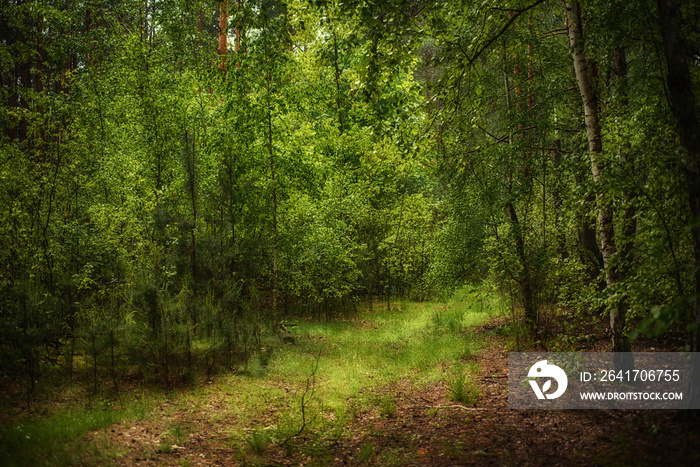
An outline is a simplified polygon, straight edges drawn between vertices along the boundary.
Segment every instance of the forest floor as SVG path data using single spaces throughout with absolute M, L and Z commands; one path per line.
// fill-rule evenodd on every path
M 700 465 L 700 428 L 684 420 L 680 411 L 618 410 L 509 410 L 507 398 L 507 353 L 514 343 L 502 312 L 433 305 L 413 306 L 387 315 L 377 311 L 343 324 L 300 324 L 297 343 L 227 375 L 155 398 L 147 413 L 91 431 L 66 445 L 72 456 L 42 457 L 46 463 L 140 465 L 582 465 Z M 592 325 L 578 345 L 583 351 L 605 350 L 608 339 Z M 677 350 L 675 341 L 639 341 L 633 350 Z M 450 318 L 459 315 L 462 326 L 450 325 Z M 557 320 L 551 319 L 548 332 L 556 331 Z M 429 342 L 438 342 L 439 347 L 424 347 Z M 480 316 L 470 321 L 469 311 Z M 455 332 L 437 330 L 449 327 Z

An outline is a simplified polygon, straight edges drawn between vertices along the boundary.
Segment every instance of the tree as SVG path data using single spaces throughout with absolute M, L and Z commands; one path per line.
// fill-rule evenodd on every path
M 619 269 L 613 265 L 613 257 L 617 252 L 613 219 L 613 208 L 610 200 L 606 198 L 601 188 L 606 168 L 601 156 L 603 149 L 602 143 L 601 126 L 599 119 L 599 98 L 593 82 L 597 65 L 588 59 L 585 52 L 585 42 L 579 2 L 567 2 L 566 7 L 567 25 L 576 78 L 584 106 L 586 129 L 592 174 L 599 191 L 596 196 L 598 207 L 598 220 L 599 234 L 604 264 L 607 287 L 612 289 L 619 280 Z M 614 352 L 622 352 L 629 351 L 630 347 L 625 332 L 625 302 L 622 300 L 610 310 L 610 327 L 612 331 L 612 347 Z
M 688 302 L 691 309 L 692 323 L 690 327 L 691 350 L 697 353 L 700 349 L 700 128 L 692 79 L 688 66 L 682 33 L 680 9 L 677 0 L 657 0 L 657 6 L 659 15 L 658 19 L 664 46 L 664 54 L 666 63 L 668 92 L 670 107 L 675 119 L 679 142 L 684 151 L 681 164 L 686 182 L 690 215 L 690 228 L 692 237 L 694 257 L 694 294 Z M 700 386 L 695 380 L 700 371 L 698 360 L 694 359 L 692 368 L 693 382 L 691 388 L 691 397 L 695 398 L 700 396 Z
M 700 125 L 698 121 L 694 89 L 687 63 L 686 52 L 682 32 L 679 3 L 675 0 L 659 0 L 657 3 L 659 15 L 659 24 L 663 41 L 667 73 L 668 92 L 671 110 L 675 119 L 679 141 L 685 152 L 681 160 L 688 193 L 691 233 L 693 242 L 694 260 L 694 297 L 690 300 L 695 321 L 691 341 L 693 351 L 700 349 L 700 298 L 700 246 L 700 212 Z
M 218 49 L 220 60 L 219 68 L 225 73 L 227 69 L 226 61 L 228 53 L 228 0 L 224 0 L 219 2 L 219 26 Z

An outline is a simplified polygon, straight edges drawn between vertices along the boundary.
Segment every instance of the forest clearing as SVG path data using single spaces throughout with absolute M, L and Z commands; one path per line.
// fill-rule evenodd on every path
M 248 363 L 218 376 L 166 391 L 107 392 L 92 403 L 94 412 L 114 412 L 111 420 L 65 404 L 78 395 L 69 387 L 59 388 L 36 410 L 46 415 L 29 423 L 2 431 L 2 465 L 9 465 L 399 465 L 692 465 L 698 462 L 700 434 L 679 418 L 679 411 L 516 411 L 507 409 L 506 353 L 516 338 L 508 328 L 502 303 L 474 290 L 449 303 L 399 303 L 392 309 L 363 310 L 355 319 L 328 323 L 303 322 L 294 328 L 295 343 L 259 351 Z M 594 334 L 585 346 L 607 346 L 606 336 L 589 327 Z
M 700 384 L 700 2 L 691 0 L 44 0 L 0 1 L 0 465 L 230 465 L 661 464 L 698 464 Z M 600 387 L 614 381 L 621 391 L 579 392 L 579 383 Z M 566 402 L 575 397 L 605 408 L 574 410 Z M 525 367 L 511 364 L 522 353 L 539 356 Z M 638 399 L 677 405 L 613 405 Z M 593 368 L 586 354 L 594 353 L 611 361 Z M 639 368 L 638 351 L 661 366 Z

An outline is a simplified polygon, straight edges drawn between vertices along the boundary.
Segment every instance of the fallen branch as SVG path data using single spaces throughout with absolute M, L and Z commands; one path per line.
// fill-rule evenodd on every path
M 442 405 L 430 406 L 426 406 L 426 408 L 432 408 L 436 409 L 447 408 L 456 408 L 461 409 L 467 411 L 480 411 L 485 410 L 484 408 L 476 407 L 467 407 L 460 405 L 455 404 L 453 405 Z
M 298 431 L 278 444 L 281 446 L 298 436 L 305 430 L 307 422 L 306 417 L 306 407 L 315 394 L 315 376 L 318 369 L 320 357 L 320 350 L 319 354 L 314 357 L 314 363 L 312 367 L 311 375 L 306 379 L 306 386 L 300 402 L 301 413 L 302 417 L 302 424 Z

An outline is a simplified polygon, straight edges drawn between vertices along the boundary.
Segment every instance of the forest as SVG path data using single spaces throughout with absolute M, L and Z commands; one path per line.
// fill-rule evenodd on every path
M 700 460 L 697 411 L 511 411 L 505 404 L 507 351 L 700 352 L 700 3 L 690 0 L 98 0 L 2 0 L 0 12 L 0 465 L 85 465 L 273 465 L 625 464 L 634 463 L 685 465 Z

